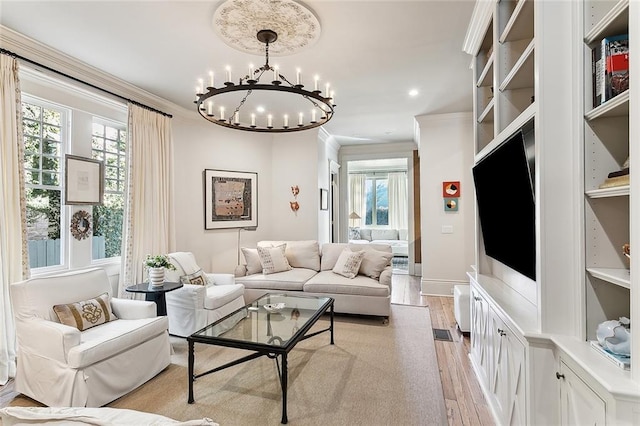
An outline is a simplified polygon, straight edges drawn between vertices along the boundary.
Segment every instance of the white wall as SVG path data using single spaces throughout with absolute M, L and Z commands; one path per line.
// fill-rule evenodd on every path
M 421 185 L 422 271 L 422 294 L 431 294 L 451 295 L 453 284 L 468 283 L 466 273 L 474 262 L 475 206 L 471 169 L 473 162 L 473 126 L 471 113 L 451 113 L 416 117 L 419 127 L 420 140 L 419 145 Z M 442 181 L 460 181 L 461 190 L 458 212 L 445 212 L 442 191 Z M 442 226 L 452 226 L 453 233 L 442 234 Z

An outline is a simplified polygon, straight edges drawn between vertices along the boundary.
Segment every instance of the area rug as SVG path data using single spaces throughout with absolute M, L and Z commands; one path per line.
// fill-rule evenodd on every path
M 330 345 L 328 332 L 318 335 L 299 343 L 289 355 L 288 419 L 290 425 L 447 425 L 447 419 L 428 308 L 398 305 L 393 305 L 389 323 L 385 325 L 379 318 L 335 315 L 335 345 Z M 242 425 L 280 425 L 282 402 L 275 360 L 262 357 L 197 379 L 194 384 L 195 404 L 187 404 L 187 344 L 185 339 L 172 337 L 174 352 L 171 365 L 156 377 L 131 393 L 111 403 L 109 407 L 130 409 L 155 413 L 179 420 L 208 417 L 223 426 Z M 246 351 L 196 344 L 196 373 L 205 371 L 245 355 Z M 19 395 L 10 405 L 32 405 L 37 403 Z M 326 327 L 328 319 L 323 318 L 316 324 L 315 329 Z

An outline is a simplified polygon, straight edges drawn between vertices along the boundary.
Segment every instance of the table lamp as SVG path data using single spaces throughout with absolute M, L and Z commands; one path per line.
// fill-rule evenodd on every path
M 354 227 L 353 221 L 357 219 L 361 219 L 361 217 L 354 211 L 352 211 L 349 216 L 349 218 L 351 221 L 351 226 Z

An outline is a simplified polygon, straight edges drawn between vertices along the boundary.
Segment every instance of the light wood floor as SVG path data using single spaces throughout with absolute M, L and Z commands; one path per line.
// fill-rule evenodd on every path
M 420 296 L 420 278 L 408 275 L 394 274 L 392 289 L 392 303 L 429 307 L 433 328 L 448 329 L 452 336 L 453 342 L 436 340 L 435 345 L 449 423 L 449 425 L 494 425 L 489 409 L 470 365 L 468 354 L 470 341 L 468 334 L 464 335 L 457 330 L 453 310 L 453 297 Z M 0 386 L 0 408 L 8 406 L 16 395 L 12 380 L 6 386 Z
M 473 372 L 468 356 L 470 344 L 469 333 L 462 334 L 457 328 L 454 313 L 452 297 L 420 296 L 420 277 L 398 274 L 393 276 L 392 293 L 392 303 L 422 306 L 429 306 L 432 328 L 448 329 L 454 342 L 435 340 L 435 345 L 449 423 L 449 425 L 495 425 L 483 394 Z

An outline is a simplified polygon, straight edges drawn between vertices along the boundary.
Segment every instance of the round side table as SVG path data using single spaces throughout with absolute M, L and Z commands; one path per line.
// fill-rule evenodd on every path
M 126 292 L 139 293 L 145 293 L 145 301 L 152 301 L 156 303 L 157 309 L 157 316 L 167 316 L 166 307 L 166 302 L 165 293 L 183 287 L 183 284 L 178 282 L 164 282 L 162 286 L 153 286 L 149 283 L 146 282 L 126 287 Z

